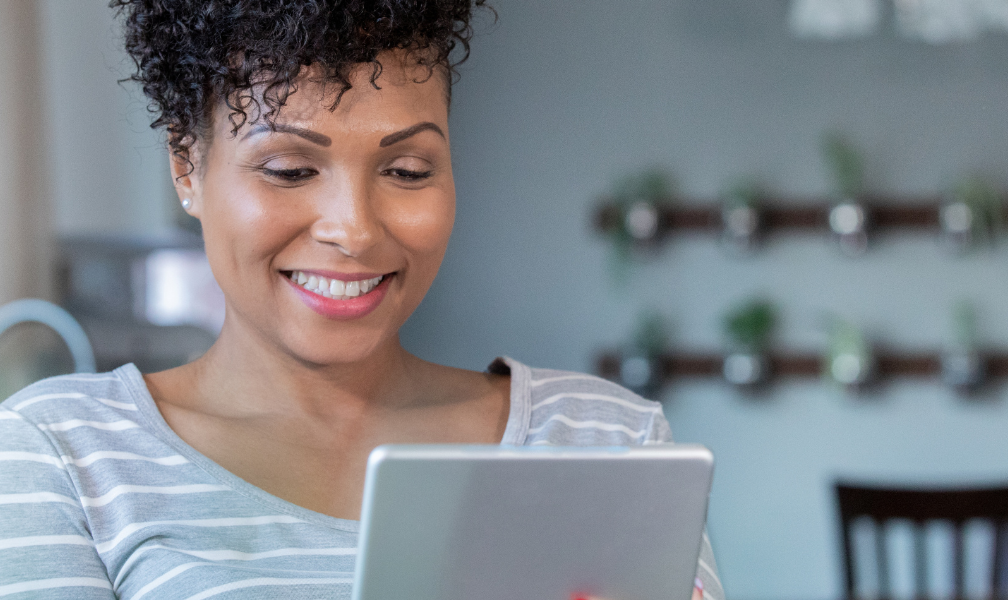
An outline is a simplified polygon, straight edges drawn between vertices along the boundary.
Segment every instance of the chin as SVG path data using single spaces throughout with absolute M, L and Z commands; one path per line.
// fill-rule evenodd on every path
M 372 332 L 372 335 L 339 335 L 335 334 L 325 335 L 323 330 L 296 335 L 285 344 L 287 353 L 299 361 L 315 368 L 324 368 L 328 366 L 344 365 L 364 362 L 378 354 L 389 336 Z

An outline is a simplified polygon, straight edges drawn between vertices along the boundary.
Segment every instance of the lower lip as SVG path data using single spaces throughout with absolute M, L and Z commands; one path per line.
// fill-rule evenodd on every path
M 300 296 L 301 300 L 310 308 L 317 313 L 329 319 L 342 320 L 351 320 L 363 317 L 375 310 L 382 301 L 387 291 L 389 283 L 394 274 L 386 275 L 378 285 L 368 293 L 357 297 L 344 300 L 331 299 L 309 291 L 294 282 L 285 276 L 281 275 L 294 289 Z

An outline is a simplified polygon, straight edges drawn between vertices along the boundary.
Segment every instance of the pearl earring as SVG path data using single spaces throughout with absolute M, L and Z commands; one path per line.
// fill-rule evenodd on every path
M 188 210 L 191 206 L 191 201 L 189 198 L 185 198 L 181 200 L 181 204 L 184 210 Z

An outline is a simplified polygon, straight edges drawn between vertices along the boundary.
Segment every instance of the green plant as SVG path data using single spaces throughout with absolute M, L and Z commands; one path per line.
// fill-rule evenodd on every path
M 668 348 L 669 338 L 669 328 L 666 320 L 659 312 L 651 310 L 642 313 L 638 316 L 633 338 L 633 344 L 635 349 L 649 357 L 656 357 L 662 354 Z
M 670 176 L 664 170 L 652 168 L 622 178 L 613 187 L 611 198 L 617 212 L 617 224 L 611 231 L 611 238 L 613 245 L 613 272 L 617 281 L 621 281 L 625 278 L 633 256 L 633 248 L 639 242 L 627 227 L 627 216 L 634 207 L 641 204 L 653 206 L 656 212 L 660 212 L 661 207 L 669 205 L 672 194 L 673 184 Z
M 833 131 L 824 135 L 822 145 L 822 154 L 833 180 L 834 192 L 844 198 L 856 199 L 863 192 L 864 168 L 863 159 L 858 151 L 841 133 Z
M 968 206 L 972 212 L 973 222 L 971 230 L 976 244 L 993 244 L 1001 234 L 1004 227 L 1004 215 L 1001 197 L 995 188 L 983 178 L 978 176 L 974 176 L 966 179 L 960 183 L 956 191 L 956 198 Z
M 972 303 L 966 300 L 960 300 L 953 308 L 952 315 L 954 338 L 956 345 L 961 348 L 974 348 L 977 343 L 977 319 L 975 307 Z
M 873 367 L 873 357 L 871 347 L 861 330 L 848 321 L 835 317 L 831 321 L 829 328 L 829 348 L 826 375 L 836 382 L 844 386 L 856 386 L 866 383 L 871 376 Z
M 733 182 L 723 195 L 725 209 L 730 209 L 756 206 L 759 202 L 760 198 L 764 196 L 762 187 L 755 180 L 743 178 Z
M 671 178 L 665 171 L 659 168 L 650 168 L 623 178 L 616 184 L 614 191 L 614 199 L 617 205 L 625 206 L 640 200 L 656 202 L 666 201 L 671 193 Z
M 830 333 L 830 352 L 831 356 L 835 356 L 843 354 L 860 355 L 865 355 L 868 350 L 868 345 L 863 334 L 860 329 L 850 322 L 834 316 L 831 321 L 829 333 Z
M 742 305 L 725 315 L 723 324 L 726 335 L 737 345 L 748 351 L 756 352 L 765 350 L 769 342 L 777 321 L 776 309 L 770 302 L 762 300 L 753 300 Z

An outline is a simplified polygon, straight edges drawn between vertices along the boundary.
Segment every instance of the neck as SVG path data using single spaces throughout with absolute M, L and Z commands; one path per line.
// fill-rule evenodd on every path
M 417 402 L 415 382 L 424 363 L 403 349 L 397 336 L 383 342 L 371 352 L 352 361 L 321 365 L 308 362 L 284 350 L 257 332 L 233 322 L 226 323 L 217 341 L 205 355 L 187 367 L 195 399 L 199 399 L 203 410 L 238 416 L 255 416 L 282 411 L 288 415 L 302 415 L 322 420 L 354 420 L 376 413 L 409 406 Z

